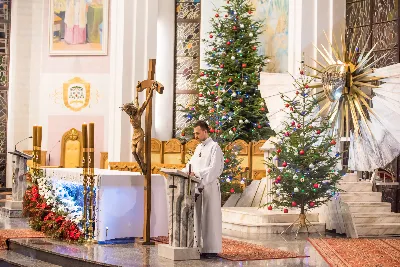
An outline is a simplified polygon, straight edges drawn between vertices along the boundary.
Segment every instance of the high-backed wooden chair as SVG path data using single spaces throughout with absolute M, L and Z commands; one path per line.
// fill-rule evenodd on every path
M 250 177 L 254 180 L 259 180 L 265 177 L 266 177 L 266 170 L 265 165 L 264 152 L 260 149 L 264 144 L 267 140 L 261 140 L 250 144 L 252 145 L 251 156 L 251 163 L 252 177 Z
M 163 146 L 161 141 L 157 139 L 153 138 L 151 140 L 151 162 L 154 163 L 163 163 Z
M 108 156 L 108 152 L 100 152 L 100 169 L 108 169 L 109 165 Z
M 195 150 L 198 144 L 200 144 L 200 142 L 195 139 L 191 139 L 186 143 L 184 147 L 185 149 L 185 156 L 184 158 L 186 164 L 190 159 L 194 153 Z
M 60 166 L 67 168 L 73 168 L 82 167 L 82 158 L 83 150 L 82 137 L 82 133 L 75 128 L 71 128 L 71 129 L 64 133 L 61 140 L 61 149 Z
M 164 145 L 164 163 L 167 164 L 180 164 L 184 163 L 184 152 L 183 147 L 179 140 L 177 139 L 172 139 L 170 140 L 165 142 Z

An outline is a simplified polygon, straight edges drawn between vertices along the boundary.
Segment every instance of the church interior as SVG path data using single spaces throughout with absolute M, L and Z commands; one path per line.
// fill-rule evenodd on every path
M 400 127 L 396 122 L 400 117 L 400 7 L 398 0 L 31 0 L 0 0 L 0 266 L 332 266 L 400 266 Z

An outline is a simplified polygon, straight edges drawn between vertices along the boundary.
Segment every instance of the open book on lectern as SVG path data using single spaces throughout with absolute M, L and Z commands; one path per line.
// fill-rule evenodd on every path
M 182 171 L 177 169 L 173 169 L 161 168 L 160 171 L 167 174 L 171 176 L 175 176 L 181 177 L 187 179 L 188 179 L 188 174 Z M 196 177 L 192 176 L 190 177 L 192 181 L 193 182 L 200 183 L 201 181 L 202 180 Z

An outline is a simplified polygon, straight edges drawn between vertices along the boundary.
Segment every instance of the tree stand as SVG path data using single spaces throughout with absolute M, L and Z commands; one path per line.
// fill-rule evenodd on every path
M 301 228 L 306 228 L 307 230 L 308 235 L 310 234 L 309 229 L 309 228 L 314 227 L 317 233 L 321 236 L 322 236 L 321 234 L 316 227 L 312 225 L 308 219 L 307 220 L 306 215 L 303 210 L 302 213 L 300 213 L 298 218 L 290 225 L 283 231 L 282 230 L 281 235 L 285 233 L 288 233 L 288 231 L 292 226 L 292 232 L 296 225 L 297 227 L 296 235 L 295 239 L 297 239 L 298 234 Z

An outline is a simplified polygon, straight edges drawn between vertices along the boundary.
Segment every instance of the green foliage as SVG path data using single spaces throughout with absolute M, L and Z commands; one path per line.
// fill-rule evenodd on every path
M 294 97 L 282 96 L 286 107 L 282 107 L 287 114 L 288 120 L 284 124 L 284 129 L 277 134 L 277 141 L 274 142 L 276 149 L 273 153 L 267 164 L 270 178 L 274 180 L 270 194 L 275 196 L 274 200 L 269 204 L 275 207 L 301 207 L 301 214 L 310 209 L 320 206 L 325 203 L 330 199 L 338 192 L 337 183 L 341 176 L 335 169 L 340 159 L 340 154 L 333 151 L 336 141 L 332 138 L 329 123 L 330 115 L 323 118 L 317 115 L 318 107 L 318 101 L 314 94 L 312 96 L 308 85 L 312 80 L 302 75 L 301 78 L 296 80 L 295 85 L 297 90 Z M 275 166 L 278 160 L 282 167 Z
M 187 119 L 188 126 L 180 131 L 183 138 L 192 139 L 193 125 L 198 119 L 207 121 L 211 129 L 211 137 L 218 142 L 224 152 L 225 160 L 224 172 L 221 178 L 221 193 L 226 194 L 241 191 L 240 185 L 234 183 L 245 181 L 240 178 L 245 175 L 245 170 L 239 167 L 240 161 L 235 154 L 242 148 L 230 146 L 234 140 L 241 139 L 247 142 L 267 139 L 274 134 L 268 124 L 267 109 L 258 89 L 259 79 L 259 73 L 265 64 L 267 58 L 258 54 L 258 36 L 261 32 L 262 22 L 253 20 L 252 15 L 254 9 L 248 0 L 233 0 L 227 2 L 221 9 L 215 10 L 215 15 L 211 20 L 212 30 L 209 34 L 209 38 L 203 41 L 208 49 L 205 53 L 206 57 L 207 69 L 202 69 L 197 80 L 198 98 L 194 105 L 189 105 L 181 108 Z

